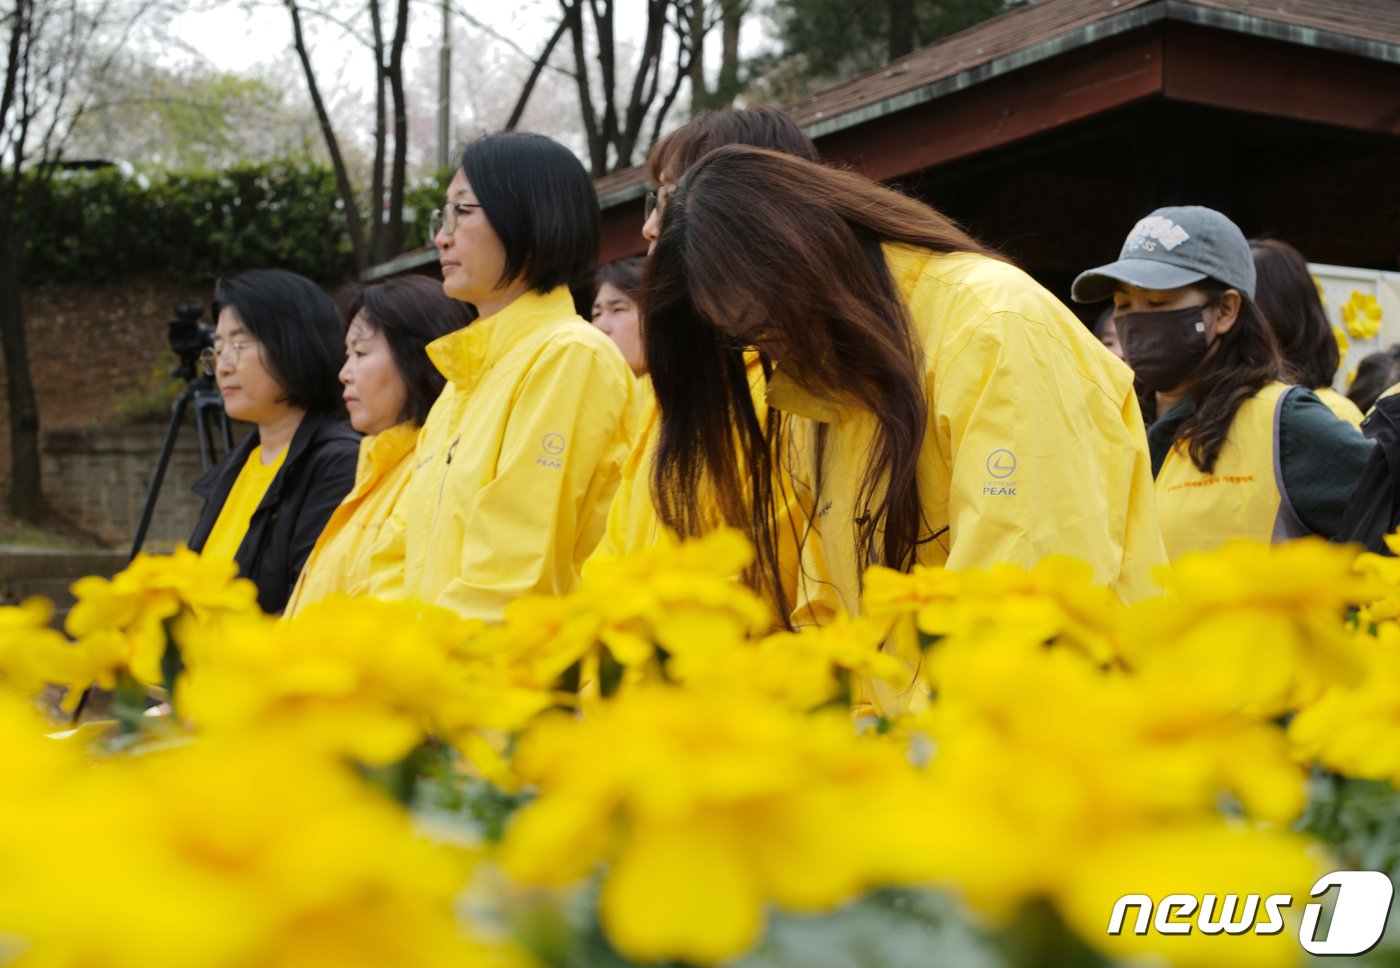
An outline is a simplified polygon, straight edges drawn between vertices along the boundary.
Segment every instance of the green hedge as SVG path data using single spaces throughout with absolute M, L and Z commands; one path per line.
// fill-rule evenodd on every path
M 112 280 L 134 273 L 161 272 L 187 282 L 201 282 L 252 267 L 280 267 L 323 281 L 343 280 L 353 274 L 350 245 L 331 169 L 309 160 L 281 159 L 207 173 L 175 173 L 152 182 L 122 174 L 118 169 L 63 174 L 41 187 L 32 181 L 28 187 L 35 206 L 23 263 L 25 281 L 78 282 Z M 414 224 L 409 227 L 409 246 L 426 241 L 428 212 L 440 202 L 443 180 L 434 177 L 410 190 L 408 201 L 415 209 Z

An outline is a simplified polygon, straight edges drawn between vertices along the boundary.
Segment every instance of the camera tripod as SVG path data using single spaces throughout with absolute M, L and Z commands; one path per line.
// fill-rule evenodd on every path
M 199 366 L 199 353 L 207 346 L 212 346 L 212 338 L 197 325 L 199 307 L 180 307 L 176 309 L 177 321 L 171 324 L 170 342 L 181 361 L 171 372 L 172 376 L 183 378 L 187 384 L 172 405 L 171 418 L 135 534 L 130 556 L 133 560 L 140 552 L 150 525 L 161 488 L 188 408 L 193 402 L 195 427 L 200 450 L 201 468 L 205 472 L 216 462 L 216 435 L 222 440 L 222 454 L 227 454 L 233 447 L 231 430 L 221 397 L 212 377 Z

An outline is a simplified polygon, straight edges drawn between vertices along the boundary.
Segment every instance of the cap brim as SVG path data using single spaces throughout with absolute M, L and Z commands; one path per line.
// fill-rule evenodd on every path
M 1157 261 L 1137 259 L 1122 259 L 1113 263 L 1083 272 L 1074 281 L 1070 292 L 1075 302 L 1086 303 L 1098 302 L 1111 297 L 1116 284 L 1123 283 L 1153 290 L 1168 290 L 1194 284 L 1207 278 L 1205 273 Z

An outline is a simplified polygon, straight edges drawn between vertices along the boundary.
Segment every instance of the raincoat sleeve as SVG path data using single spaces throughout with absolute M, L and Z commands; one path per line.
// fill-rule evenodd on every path
M 1146 567 L 1162 555 L 1143 429 L 1127 425 L 1137 407 L 1124 405 L 1127 383 L 1093 355 L 1099 350 L 1076 338 L 1069 321 L 1045 317 L 1042 306 L 1038 316 L 1007 310 L 985 312 L 979 321 L 958 331 L 953 342 L 940 348 L 940 361 L 929 388 L 937 443 L 948 478 L 947 536 L 948 569 L 984 569 L 1003 561 L 1029 567 L 1050 554 L 1066 554 L 1090 564 L 1097 582 L 1118 587 L 1127 561 L 1140 557 Z M 1125 544 L 1143 543 L 1143 554 Z
M 500 447 L 495 476 L 471 495 L 456 575 L 435 601 L 467 617 L 499 622 L 508 603 L 528 593 L 563 594 L 573 589 L 582 563 L 602 537 L 611 500 L 637 430 L 639 402 L 634 380 L 621 358 L 587 342 L 564 341 L 547 347 L 531 366 L 514 396 Z

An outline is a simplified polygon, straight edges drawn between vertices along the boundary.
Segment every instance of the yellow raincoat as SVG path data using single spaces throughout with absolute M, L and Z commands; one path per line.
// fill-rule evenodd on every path
M 382 432 L 362 438 L 354 486 L 333 513 L 307 560 L 284 613 L 287 618 L 293 617 L 299 609 L 336 593 L 363 594 L 370 576 L 371 554 L 405 487 L 412 467 L 418 427 L 411 423 L 401 423 Z
M 1030 566 L 1047 556 L 1061 553 L 1089 563 L 1096 579 L 1128 602 L 1156 592 L 1152 569 L 1166 561 L 1154 497 L 1151 465 L 1131 371 L 1107 351 L 1065 306 L 1013 265 L 973 254 L 940 254 L 905 246 L 887 245 L 884 249 L 893 280 L 906 301 L 923 360 L 930 421 L 917 466 L 918 484 L 926 520 L 938 537 L 919 548 L 918 562 L 958 569 L 985 568 L 1002 561 Z M 796 622 L 822 621 L 838 609 L 858 613 L 861 579 L 854 522 L 869 510 L 856 504 L 876 420 L 870 415 L 813 396 L 782 372 L 780 363 L 767 389 L 770 405 L 807 419 L 794 421 L 794 484 L 809 506 L 820 542 L 805 544 Z M 817 494 L 814 441 L 817 424 L 828 426 Z
M 621 557 L 648 549 L 660 543 L 675 540 L 675 534 L 661 523 L 651 496 L 652 470 L 660 433 L 660 415 L 649 376 L 641 381 L 645 399 L 640 433 L 622 472 L 621 481 L 608 515 L 606 532 L 594 553 L 593 558 Z M 784 467 L 780 465 L 774 489 L 779 508 L 776 552 L 786 601 L 791 606 L 797 593 L 798 547 L 806 525 Z M 766 382 L 758 353 L 748 353 L 746 369 L 760 423 L 766 420 Z M 722 515 L 715 506 L 712 521 L 717 528 L 722 522 Z
M 448 381 L 421 430 L 411 476 L 384 538 L 375 548 L 370 594 L 414 598 L 453 609 L 468 617 L 499 622 L 508 603 L 527 593 L 565 594 L 574 588 L 582 563 L 603 535 L 607 512 L 636 431 L 640 402 L 632 372 L 607 336 L 577 316 L 568 289 L 560 287 L 545 295 L 527 292 L 501 311 L 428 344 L 428 354 Z

